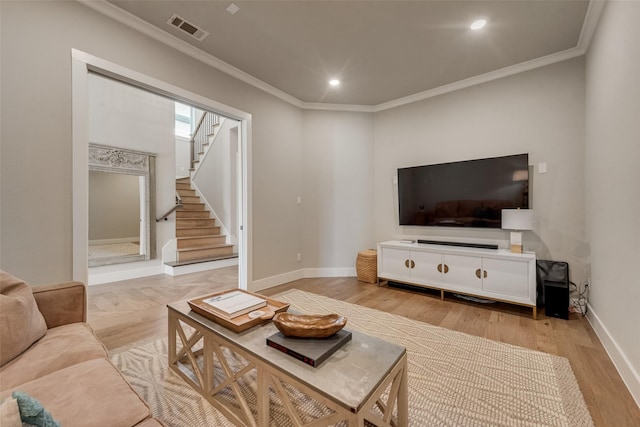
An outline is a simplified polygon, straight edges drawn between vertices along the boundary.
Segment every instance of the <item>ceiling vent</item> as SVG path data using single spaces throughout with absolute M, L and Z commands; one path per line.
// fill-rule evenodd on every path
M 198 40 L 201 41 L 209 35 L 208 32 L 193 24 L 187 21 L 176 14 L 173 14 L 171 18 L 166 22 L 170 25 L 177 28 L 193 37 Z

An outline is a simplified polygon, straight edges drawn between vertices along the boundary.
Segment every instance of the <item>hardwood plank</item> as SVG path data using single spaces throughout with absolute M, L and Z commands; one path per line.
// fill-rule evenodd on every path
M 565 357 L 569 360 L 596 426 L 640 426 L 640 411 L 603 347 L 586 319 L 574 312 L 568 320 L 547 317 L 540 310 L 538 320 L 533 320 L 529 308 L 500 303 L 483 304 L 466 301 L 447 293 L 443 302 L 438 292 L 421 292 L 360 282 L 355 278 L 315 278 L 299 280 L 262 291 L 264 295 L 271 296 L 289 289 L 298 289 L 392 313 L 446 328 Z M 237 267 L 220 269 L 174 277 L 162 275 L 88 287 L 88 321 L 107 348 L 112 349 L 143 339 L 167 333 L 167 315 L 166 304 L 173 301 L 194 298 L 200 295 L 237 287 Z

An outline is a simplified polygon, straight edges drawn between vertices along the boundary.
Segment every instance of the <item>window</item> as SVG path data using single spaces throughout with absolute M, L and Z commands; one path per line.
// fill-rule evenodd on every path
M 188 105 L 177 102 L 175 102 L 175 135 L 180 137 L 187 138 L 187 139 L 191 138 L 194 124 L 192 119 L 195 113 L 195 109 Z

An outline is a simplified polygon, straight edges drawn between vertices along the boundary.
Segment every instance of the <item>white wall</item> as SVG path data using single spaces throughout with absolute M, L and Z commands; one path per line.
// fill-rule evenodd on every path
M 0 195 L 1 215 L 0 263 L 3 268 L 35 284 L 72 279 L 72 205 L 71 48 L 77 49 L 246 112 L 252 115 L 253 245 L 252 267 L 254 280 L 297 269 L 295 255 L 300 249 L 301 218 L 293 200 L 301 191 L 301 147 L 301 113 L 299 109 L 112 20 L 77 2 L 63 1 L 31 2 L 2 2 L 0 6 L 1 90 L 1 128 L 2 146 Z M 34 260 L 38 261 L 39 269 L 32 268 Z
M 587 56 L 586 69 L 586 202 L 587 235 L 591 246 L 591 269 L 590 320 L 629 387 L 636 400 L 640 404 L 640 298 L 640 282 L 638 271 L 640 256 L 640 122 L 640 2 L 609 1 L 605 7 Z
M 231 119 L 222 119 L 222 122 L 211 145 L 196 171 L 192 181 L 209 204 L 221 224 L 228 232 L 229 241 L 236 245 L 238 236 L 237 210 L 238 202 L 237 170 L 238 158 L 238 143 L 237 138 L 232 138 L 232 129 L 238 128 L 239 122 Z M 238 135 L 236 130 L 233 135 Z
M 373 115 L 368 113 L 357 113 L 318 111 L 304 111 L 303 116 L 303 147 L 304 190 L 301 194 L 302 200 L 301 210 L 304 217 L 302 255 L 304 268 L 319 269 L 327 275 L 332 275 L 332 270 L 339 274 L 354 273 L 355 262 L 358 251 L 375 247 L 373 228 L 374 209 L 373 200 Z
M 89 136 L 92 143 L 129 149 L 155 154 L 156 175 L 155 180 L 155 210 L 157 216 L 169 210 L 175 203 L 175 109 L 173 101 L 150 92 L 93 74 L 89 74 Z M 162 247 L 171 239 L 175 237 L 175 217 L 171 216 L 168 221 L 154 222 L 150 226 L 156 228 L 156 252 L 160 258 Z
M 191 161 L 190 157 L 190 143 L 189 139 L 184 138 L 175 136 L 175 153 L 176 157 L 175 174 L 175 178 L 181 178 L 188 177 L 190 174 Z
M 439 239 L 479 242 L 498 242 L 503 248 L 508 244 L 509 232 L 500 230 L 464 229 L 424 227 L 399 227 L 398 222 L 397 185 L 392 182 L 398 168 L 412 166 L 523 153 L 529 153 L 529 164 L 547 163 L 548 174 L 533 173 L 530 199 L 538 221 L 533 231 L 524 233 L 525 250 L 537 252 L 538 258 L 569 261 L 572 280 L 581 281 L 585 278 L 584 200 L 584 58 L 577 58 L 378 113 L 375 117 L 375 240 L 429 236 Z

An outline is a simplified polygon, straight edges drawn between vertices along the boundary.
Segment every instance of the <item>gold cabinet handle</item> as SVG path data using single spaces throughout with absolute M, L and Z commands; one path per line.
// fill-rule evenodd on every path
M 442 273 L 442 264 L 438 264 L 437 268 L 438 272 Z
M 488 274 L 486 270 L 477 269 L 475 272 L 477 278 L 483 278 L 481 277 L 487 278 Z
M 449 271 L 449 269 L 448 265 L 445 264 L 444 267 L 444 272 L 446 275 Z
M 415 263 L 412 259 L 410 263 L 411 264 L 410 268 L 412 269 L 415 268 Z
M 409 260 L 407 259 L 404 264 L 406 268 L 410 268 L 409 265 Z

